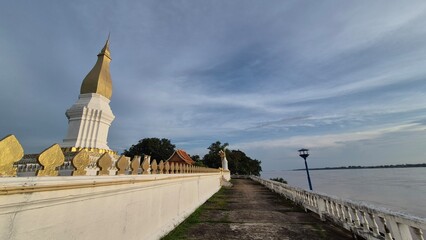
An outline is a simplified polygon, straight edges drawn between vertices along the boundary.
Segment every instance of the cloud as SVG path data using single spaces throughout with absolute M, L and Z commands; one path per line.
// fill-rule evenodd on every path
M 96 55 L 104 43 L 106 37 L 111 31 L 111 71 L 114 87 L 111 106 L 116 118 L 110 129 L 109 146 L 119 150 L 129 147 L 143 137 L 163 137 L 171 139 L 186 149 L 202 155 L 211 142 L 220 140 L 245 149 L 269 166 L 279 157 L 278 147 L 285 145 L 293 147 L 308 143 L 312 146 L 336 148 L 374 139 L 372 146 L 380 146 L 379 140 L 392 134 L 403 134 L 410 129 L 422 130 L 420 123 L 426 119 L 425 75 L 426 31 L 424 27 L 426 2 L 420 1 L 406 3 L 382 1 L 357 1 L 352 2 L 318 1 L 213 1 L 209 2 L 187 1 L 164 2 L 152 1 L 118 3 L 113 1 L 93 2 L 53 3 L 44 0 L 33 3 L 7 2 L 0 9 L 0 108 L 2 112 L 0 134 L 16 133 L 25 145 L 27 152 L 41 151 L 48 142 L 60 142 L 66 133 L 67 123 L 64 113 L 77 99 L 81 82 L 96 61 Z M 401 137 L 396 140 L 414 155 L 416 151 L 405 145 L 406 139 Z M 264 150 L 273 148 L 276 155 L 264 155 Z M 331 155 L 331 161 L 340 162 L 339 156 Z M 412 145 L 421 148 L 421 142 Z
M 400 125 L 385 127 L 377 129 L 357 132 L 347 132 L 335 134 L 312 135 L 302 136 L 295 136 L 286 138 L 270 140 L 247 142 L 240 143 L 233 147 L 236 147 L 242 149 L 248 149 L 259 148 L 263 149 L 282 148 L 282 147 L 289 148 L 307 147 L 308 148 L 317 148 L 334 147 L 351 142 L 362 141 L 376 139 L 390 133 L 406 132 L 425 131 L 426 127 L 423 125 L 416 123 L 408 123 Z

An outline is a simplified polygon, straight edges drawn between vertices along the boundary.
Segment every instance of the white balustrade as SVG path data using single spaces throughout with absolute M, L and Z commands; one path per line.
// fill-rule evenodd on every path
M 302 189 L 278 182 L 264 179 L 251 175 L 251 179 L 261 183 L 273 191 L 278 193 L 300 205 L 304 208 L 318 214 L 322 220 L 327 220 L 341 226 L 357 235 L 367 239 L 402 240 L 424 240 L 424 233 L 426 230 L 426 219 L 393 212 L 385 209 L 376 208 L 362 203 L 349 200 L 345 200 L 335 197 Z

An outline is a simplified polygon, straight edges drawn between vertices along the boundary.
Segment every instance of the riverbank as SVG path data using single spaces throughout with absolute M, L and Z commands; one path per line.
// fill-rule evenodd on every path
M 362 169 L 377 169 L 396 168 L 426 168 L 426 163 L 421 163 L 419 164 L 407 164 L 387 165 L 367 166 L 348 166 L 334 167 L 314 168 L 309 168 L 309 170 L 343 170 Z M 304 171 L 307 169 L 303 168 L 301 169 L 293 169 L 293 171 Z

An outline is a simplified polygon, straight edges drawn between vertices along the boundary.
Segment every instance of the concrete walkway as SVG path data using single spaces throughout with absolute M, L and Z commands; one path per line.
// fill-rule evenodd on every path
M 223 189 L 202 206 L 195 221 L 186 227 L 179 238 L 186 239 L 202 239 L 204 240 L 235 239 L 305 239 L 310 240 L 321 239 L 333 240 L 334 239 L 352 239 L 352 235 L 348 232 L 332 225 L 326 222 L 321 222 L 315 214 L 306 212 L 289 201 L 270 191 L 261 185 L 249 179 L 232 179 L 234 186 L 229 189 Z

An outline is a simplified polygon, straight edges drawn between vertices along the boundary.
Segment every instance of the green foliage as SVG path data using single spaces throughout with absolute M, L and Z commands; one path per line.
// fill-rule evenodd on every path
M 230 168 L 232 174 L 249 175 L 254 175 L 259 176 L 261 171 L 262 171 L 261 165 L 261 161 L 248 157 L 243 151 L 239 150 L 232 150 L 227 156 L 229 166 L 229 170 Z
M 232 150 L 226 149 L 225 151 L 227 158 L 228 162 L 228 166 L 232 174 L 249 175 L 254 175 L 259 176 L 262 170 L 260 165 L 261 161 L 248 157 L 243 151 L 239 150 Z M 217 168 L 221 167 L 221 159 L 219 155 L 219 151 L 225 149 L 229 144 L 227 143 L 221 144 L 220 140 L 215 142 L 211 144 L 208 148 L 210 152 L 203 157 L 203 161 L 206 166 L 213 168 Z
M 270 178 L 270 180 L 279 182 L 287 184 L 287 181 L 282 178 L 277 178 L 279 177 L 275 178 Z
M 204 164 L 203 160 L 201 159 L 199 155 L 192 155 L 194 156 L 190 156 L 192 160 L 196 161 L 195 162 L 194 164 L 195 166 L 206 167 Z
M 206 166 L 213 168 L 218 168 L 222 166 L 221 163 L 221 159 L 219 155 L 219 151 L 225 149 L 229 144 L 227 143 L 221 144 L 220 140 L 216 142 L 211 144 L 207 149 L 209 149 L 209 152 L 203 157 L 203 161 Z M 226 154 L 228 154 L 229 150 L 226 150 Z
M 172 155 L 175 150 L 175 145 L 173 145 L 169 139 L 149 138 L 145 138 L 140 140 L 136 145 L 132 145 L 129 149 L 124 151 L 124 155 L 132 158 L 136 155 L 142 156 L 145 155 L 150 155 L 152 160 L 155 159 L 159 161 L 162 160 L 166 160 Z

